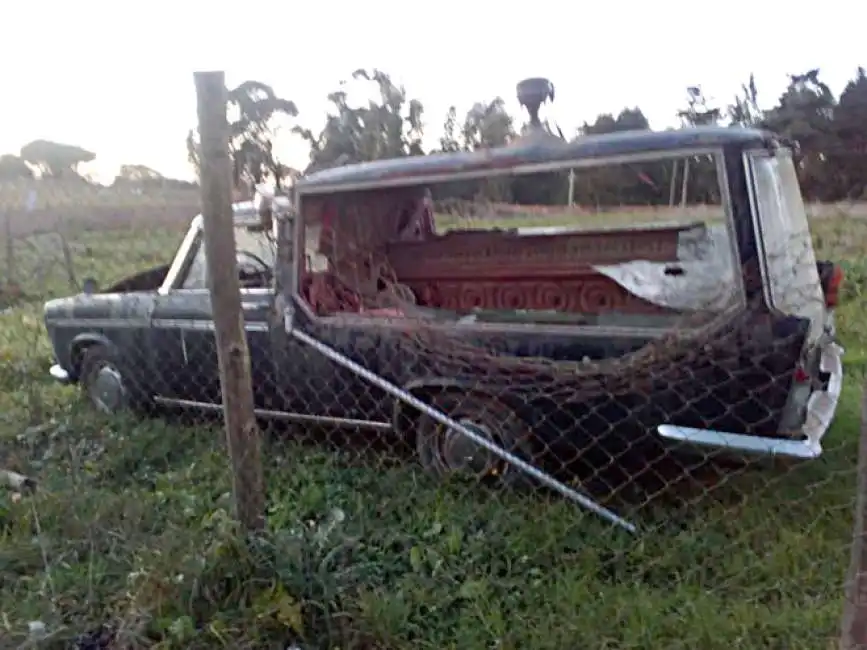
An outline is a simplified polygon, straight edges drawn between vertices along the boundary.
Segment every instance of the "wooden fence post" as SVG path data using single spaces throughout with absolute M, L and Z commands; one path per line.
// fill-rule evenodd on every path
M 204 237 L 212 311 L 215 327 L 228 450 L 230 456 L 236 514 L 241 524 L 248 530 L 258 530 L 264 526 L 264 492 L 261 459 L 261 439 L 255 418 L 249 352 L 245 334 L 236 260 L 232 198 L 232 185 L 227 114 L 227 92 L 224 72 L 195 72 L 200 142 L 200 175 Z
M 850 562 L 846 584 L 840 646 L 842 650 L 862 650 L 867 647 L 867 381 L 865 381 L 862 397 L 858 465 L 856 504 L 854 512 L 853 531 Z

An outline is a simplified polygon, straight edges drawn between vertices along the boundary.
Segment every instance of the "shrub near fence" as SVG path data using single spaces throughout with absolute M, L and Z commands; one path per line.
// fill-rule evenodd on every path
M 837 319 L 848 368 L 843 400 L 822 461 L 802 466 L 750 467 L 721 476 L 707 475 L 674 494 L 676 503 L 653 499 L 642 503 L 640 537 L 616 531 L 549 491 L 501 489 L 458 479 L 441 481 L 419 471 L 415 448 L 392 438 L 302 425 L 270 428 L 264 453 L 268 504 L 268 531 L 258 547 L 244 544 L 229 516 L 231 484 L 223 435 L 212 419 L 103 417 L 84 407 L 75 389 L 56 385 L 47 376 L 51 353 L 41 321 L 42 300 L 72 292 L 62 251 L 54 234 L 16 238 L 17 269 L 30 299 L 2 316 L 0 334 L 0 467 L 40 479 L 37 494 L 0 493 L 0 639 L 15 647 L 44 633 L 50 643 L 101 647 L 254 648 L 306 642 L 308 647 L 411 648 L 817 648 L 832 647 L 840 618 L 855 485 L 860 387 L 867 350 L 867 303 L 864 296 L 867 219 L 832 217 L 814 220 L 813 235 L 818 258 L 842 260 L 850 271 Z M 172 230 L 146 216 L 122 228 L 63 228 L 75 279 L 94 274 L 102 287 L 132 272 L 169 261 L 193 210 Z M 334 399 L 368 400 L 365 393 L 342 395 L 340 382 L 314 383 L 317 408 Z M 579 223 L 560 214 L 527 219 L 527 225 Z M 315 350 L 297 351 L 331 367 Z M 621 510 L 622 492 L 607 503 Z

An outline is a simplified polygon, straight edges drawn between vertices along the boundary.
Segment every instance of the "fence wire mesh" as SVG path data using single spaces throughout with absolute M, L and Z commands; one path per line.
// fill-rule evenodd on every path
M 296 217 L 297 297 L 292 331 L 287 331 L 273 291 L 279 249 L 271 231 L 239 226 L 235 230 L 238 267 L 255 402 L 264 433 L 268 532 L 249 544 L 232 521 L 231 476 L 219 420 L 221 394 L 204 248 L 191 220 L 197 211 L 197 189 L 114 196 L 57 183 L 37 195 L 6 192 L 0 421 L 0 467 L 13 490 L 0 496 L 0 634 L 12 648 L 38 637 L 48 647 L 171 647 L 548 648 L 837 648 L 855 503 L 861 361 L 866 338 L 864 288 L 867 210 L 861 203 L 807 205 L 805 220 L 773 218 L 798 212 L 799 198 L 769 162 L 756 164 L 756 207 L 766 218 L 756 245 L 748 206 L 727 204 L 711 160 L 693 159 L 692 183 L 672 205 L 655 206 L 640 193 L 617 189 L 646 173 L 634 165 L 581 171 L 573 182 L 597 190 L 600 206 L 518 206 L 505 202 L 495 180 L 464 188 L 395 189 L 305 198 Z M 832 392 L 834 354 L 820 355 L 827 302 L 836 284 L 834 264 L 846 272 L 834 318 L 835 340 L 849 352 L 841 397 L 807 401 L 811 394 Z M 423 403 L 408 403 L 353 370 L 354 363 Z M 185 256 L 170 291 L 158 292 L 176 255 Z M 50 373 L 58 362 L 77 385 L 63 386 Z M 474 435 L 474 441 L 435 415 L 444 415 Z M 30 495 L 22 477 L 37 479 L 40 487 Z M 836 405 L 836 422 L 822 436 Z

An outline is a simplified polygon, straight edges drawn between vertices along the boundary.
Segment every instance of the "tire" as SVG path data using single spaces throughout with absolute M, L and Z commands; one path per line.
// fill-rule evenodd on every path
M 421 414 L 416 437 L 416 450 L 422 466 L 430 474 L 442 478 L 453 475 L 461 475 L 491 482 L 524 487 L 533 483 L 532 478 L 518 468 L 475 443 L 457 431 L 452 431 L 426 414 Z M 487 396 L 448 392 L 435 394 L 430 404 L 435 409 L 447 415 L 502 449 L 530 463 L 534 461 L 534 447 L 529 429 L 513 410 L 495 398 Z
M 98 411 L 111 415 L 132 411 L 145 411 L 149 405 L 149 400 L 136 387 L 131 386 L 115 353 L 104 345 L 93 345 L 86 349 L 82 358 L 79 382 L 85 399 Z

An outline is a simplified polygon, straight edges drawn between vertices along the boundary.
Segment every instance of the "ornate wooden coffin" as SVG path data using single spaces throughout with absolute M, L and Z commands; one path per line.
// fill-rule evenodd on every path
M 517 231 L 452 231 L 432 240 L 391 243 L 388 247 L 388 259 L 398 279 L 412 289 L 421 305 L 460 311 L 476 309 L 509 310 L 549 310 L 591 314 L 609 311 L 657 313 L 665 310 L 635 296 L 614 281 L 596 272 L 592 267 L 642 260 L 664 263 L 677 261 L 679 234 L 700 224 L 667 225 L 625 230 L 565 231 L 524 234 Z

